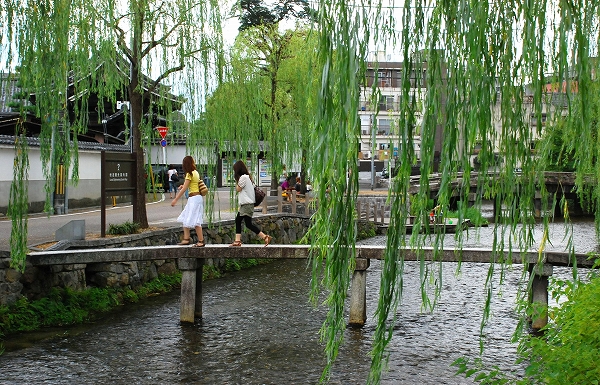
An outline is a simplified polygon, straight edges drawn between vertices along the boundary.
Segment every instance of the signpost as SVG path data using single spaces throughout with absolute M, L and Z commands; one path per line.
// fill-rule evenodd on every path
M 157 126 L 157 130 L 161 136 L 162 140 L 161 139 L 160 144 L 163 150 L 163 158 L 165 166 L 167 165 L 166 154 L 166 150 L 167 142 L 165 138 L 168 132 L 168 127 L 161 126 Z
M 136 153 L 107 153 L 103 150 L 101 153 L 101 237 L 105 237 L 106 223 L 106 196 L 132 195 L 134 198 L 136 194 Z M 136 206 L 135 199 L 133 199 L 134 207 Z

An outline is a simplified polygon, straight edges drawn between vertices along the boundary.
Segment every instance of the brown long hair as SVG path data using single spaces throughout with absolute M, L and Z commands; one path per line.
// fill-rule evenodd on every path
M 185 156 L 182 161 L 182 167 L 185 173 L 187 174 L 191 174 L 196 168 L 194 160 L 192 156 Z
M 233 166 L 234 175 L 234 179 L 238 182 L 241 176 L 244 175 L 248 175 L 250 176 L 249 172 L 244 162 L 240 160 L 238 160 Z

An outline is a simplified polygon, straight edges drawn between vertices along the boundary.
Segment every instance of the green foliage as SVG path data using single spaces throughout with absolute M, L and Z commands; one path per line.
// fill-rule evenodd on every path
M 260 264 L 263 264 L 267 261 L 260 259 L 233 259 L 229 258 L 225 260 L 225 264 L 223 268 L 223 272 L 228 272 L 237 271 L 256 266 Z
M 529 364 L 526 370 L 526 375 L 531 383 L 558 384 L 598 384 L 600 380 L 600 369 L 596 363 L 600 346 L 600 304 L 598 300 L 600 296 L 600 279 L 594 278 L 588 283 L 580 283 L 576 286 L 566 285 L 563 294 L 567 297 L 567 301 L 563 303 L 555 310 L 550 313 L 552 320 L 544 331 L 544 338 L 539 338 L 528 336 L 521 342 L 521 350 L 523 357 L 529 359 Z
M 357 225 L 357 241 L 367 239 L 376 236 L 376 227 L 374 223 L 369 221 L 359 221 Z
M 203 265 L 203 280 L 219 278 L 223 276 L 226 272 L 233 272 L 242 270 L 263 264 L 270 263 L 274 260 L 268 259 L 226 259 L 224 265 L 219 268 L 214 265 Z
M 385 349 L 393 334 L 395 314 L 402 292 L 402 253 L 397 250 L 405 244 L 407 207 L 404 201 L 410 181 L 410 169 L 414 162 L 412 139 L 420 135 L 421 175 L 419 190 L 411 201 L 410 210 L 420 219 L 428 214 L 430 175 L 435 171 L 441 180 L 437 203 L 446 208 L 456 191 L 462 201 L 467 201 L 470 190 L 467 185 L 473 173 L 472 153 L 476 144 L 483 144 L 478 155 L 477 196 L 494 199 L 508 208 L 508 244 L 496 239 L 492 247 L 498 254 L 516 246 L 527 250 L 532 244 L 533 202 L 548 161 L 543 157 L 550 152 L 531 153 L 530 146 L 554 120 L 567 117 L 569 131 L 564 153 L 572 153 L 578 177 L 578 192 L 585 191 L 583 171 L 600 176 L 595 146 L 597 142 L 598 98 L 594 78 L 598 63 L 588 58 L 597 38 L 590 29 L 597 21 L 598 3 L 585 2 L 577 6 L 534 0 L 517 7 L 510 1 L 478 2 L 404 2 L 403 6 L 387 8 L 379 1 L 370 7 L 348 7 L 344 0 L 320 0 L 319 5 L 320 63 L 323 67 L 314 144 L 313 165 L 317 188 L 332 185 L 330 197 L 318 196 L 322 211 L 317 213 L 313 244 L 326 261 L 317 258 L 314 265 L 315 279 L 324 274 L 323 285 L 334 296 L 327 301 L 331 310 L 324 325 L 328 365 L 336 356 L 343 314 L 338 302 L 346 289 L 347 257 L 340 256 L 341 250 L 326 251 L 324 244 L 335 245 L 334 249 L 351 249 L 353 242 L 346 243 L 345 233 L 351 232 L 351 215 L 342 209 L 353 204 L 353 191 L 337 179 L 353 166 L 354 157 L 346 156 L 345 143 L 354 144 L 360 128 L 352 120 L 357 113 L 353 91 L 359 89 L 355 74 L 363 75 L 361 63 L 372 40 L 395 43 L 394 52 L 400 53 L 404 69 L 399 78 L 400 112 L 397 130 L 400 165 L 390 196 L 392 216 L 383 266 L 372 355 L 372 370 L 368 383 L 379 384 L 385 363 Z M 564 105 L 547 93 L 544 70 L 554 72 L 552 83 L 558 83 Z M 493 293 L 493 276 L 504 272 L 504 264 L 490 267 L 485 291 Z M 422 96 L 422 116 L 416 116 L 416 83 L 427 83 Z M 420 280 L 428 279 L 439 265 L 422 262 Z M 416 250 L 424 246 L 422 234 L 413 232 L 409 245 Z M 434 234 L 434 251 L 443 247 L 441 234 Z M 459 207 L 458 218 L 466 218 L 467 207 Z M 425 305 L 429 304 L 429 297 L 425 291 L 422 295 Z M 484 311 L 489 315 L 491 302 L 487 300 Z M 492 180 L 487 176 L 488 170 L 497 173 Z M 320 147 L 324 142 L 336 152 Z M 600 199 L 595 185 L 593 199 Z M 514 168 L 522 168 L 522 174 L 514 174 Z M 465 184 L 455 187 L 452 183 L 458 180 Z M 548 194 L 541 185 L 542 198 Z M 379 95 L 373 86 L 374 100 Z M 322 379 L 327 380 L 328 366 Z M 489 317 L 484 316 L 482 328 Z
M 215 0 L 204 0 L 192 3 L 185 1 L 169 0 L 165 2 L 149 1 L 51 1 L 41 5 L 1 0 L 0 7 L 5 22 L 0 25 L 6 68 L 19 67 L 18 82 L 20 88 L 36 95 L 34 114 L 41 126 L 39 135 L 42 169 L 45 180 L 46 204 L 45 211 L 51 212 L 50 202 L 58 167 L 62 165 L 73 172 L 68 179 L 76 183 L 78 179 L 78 135 L 86 133 L 90 120 L 109 112 L 107 105 L 116 108 L 117 100 L 129 100 L 130 109 L 125 120 L 132 123 L 125 133 L 138 157 L 136 174 L 143 175 L 144 148 L 150 146 L 156 115 L 168 116 L 184 100 L 165 96 L 174 84 L 188 97 L 186 107 L 190 115 L 196 115 L 205 108 L 198 103 L 214 84 L 221 81 L 223 60 L 220 3 Z M 20 215 L 18 230 L 11 234 L 11 250 L 15 265 L 21 265 L 26 243 L 27 229 L 20 225 L 27 214 L 26 205 L 28 194 L 20 191 L 17 196 L 10 195 L 9 207 L 13 208 L 13 219 Z M 144 180 L 138 177 L 133 219 L 143 227 L 147 227 Z M 22 191 L 28 180 L 15 176 L 12 181 Z M 18 162 L 23 163 L 28 153 L 19 150 L 27 145 L 18 143 Z M 200 147 L 190 136 L 187 140 L 189 147 Z M 67 107 L 75 109 L 67 114 Z M 151 99 L 151 105 L 143 104 Z
M 512 383 L 512 381 L 506 377 L 506 373 L 502 372 L 497 366 L 489 370 L 484 367 L 480 359 L 476 359 L 473 364 L 470 360 L 464 358 L 459 358 L 450 365 L 457 367 L 456 375 L 463 375 L 467 378 L 471 378 L 476 382 L 487 385 L 500 385 Z
M 21 123 L 17 125 L 18 132 L 15 133 L 15 156 L 13 166 L 13 180 L 10 187 L 10 203 L 7 214 L 11 219 L 11 233 L 10 237 L 11 257 L 11 267 L 23 272 L 25 268 L 25 262 L 27 251 L 27 231 L 28 195 L 28 173 L 29 169 L 28 148 L 26 137 L 26 128 Z
M 476 144 L 484 144 L 478 156 L 477 195 L 508 207 L 508 243 L 494 239 L 493 250 L 499 254 L 510 248 L 529 249 L 533 243 L 533 201 L 546 168 L 575 166 L 578 192 L 593 198 L 595 211 L 600 205 L 599 184 L 586 185 L 586 177 L 600 175 L 597 149 L 599 112 L 598 61 L 590 58 L 596 48 L 599 2 L 553 2 L 533 0 L 517 4 L 512 1 L 409 1 L 390 7 L 382 1 L 357 4 L 346 0 L 320 0 L 315 6 L 319 13 L 315 30 L 294 33 L 281 32 L 278 28 L 251 28 L 238 38 L 230 56 L 232 66 L 223 73 L 224 56 L 221 50 L 220 17 L 217 0 L 201 1 L 192 13 L 185 2 L 173 2 L 170 8 L 158 2 L 129 2 L 122 9 L 111 2 L 68 2 L 61 0 L 27 8 L 11 0 L 2 0 L 9 59 L 18 56 L 24 88 L 49 98 L 38 98 L 37 115 L 42 123 L 42 160 L 50 194 L 53 178 L 49 168 L 63 162 L 68 168 L 78 144 L 70 141 L 71 133 L 85 131 L 87 100 L 81 100 L 77 123 L 64 122 L 64 95 L 49 90 L 66 90 L 71 70 L 78 81 L 91 75 L 88 90 L 111 102 L 125 89 L 136 99 L 132 106 L 134 148 L 142 158 L 142 147 L 150 145 L 152 123 L 143 119 L 138 71 L 129 79 L 117 71 L 96 72 L 98 66 L 126 56 L 135 71 L 151 65 L 165 76 L 179 69 L 171 63 L 201 63 L 173 80 L 188 91 L 188 109 L 195 122 L 185 135 L 188 147 L 200 153 L 203 143 L 210 143 L 209 154 L 227 153 L 228 161 L 267 147 L 275 179 L 282 165 L 300 155 L 312 175 L 319 205 L 310 234 L 313 248 L 313 302 L 325 291 L 329 311 L 321 332 L 326 352 L 326 366 L 321 381 L 327 381 L 345 330 L 344 310 L 357 234 L 353 210 L 358 188 L 356 153 L 361 126 L 358 102 L 369 49 L 393 46 L 403 64 L 398 90 L 400 111 L 396 129 L 400 166 L 389 196 L 392 210 L 381 279 L 369 383 L 379 384 L 385 363 L 385 349 L 393 334 L 397 308 L 402 295 L 403 261 L 400 246 L 406 246 L 406 219 L 410 213 L 424 219 L 430 209 L 430 176 L 435 172 L 441 177 L 437 203 L 446 208 L 455 190 L 465 202 L 470 189 L 465 184 L 451 189 L 453 180 L 469 181 L 473 171 L 471 155 Z M 23 187 L 27 172 L 25 140 L 18 141 L 10 201 L 13 224 L 11 246 L 14 264 L 22 268 L 25 256 L 27 192 Z M 421 183 L 409 209 L 406 204 L 411 169 L 416 158 L 412 141 L 421 138 Z M 560 146 L 553 140 L 532 155 L 530 147 L 549 127 L 563 120 Z M 138 55 L 152 51 L 147 44 L 166 42 L 156 55 L 159 65 Z M 503 274 L 504 265 L 491 266 L 484 290 L 493 293 L 493 274 Z M 422 260 L 420 279 L 424 282 L 439 266 Z M 547 85 L 556 86 L 565 103 L 553 103 Z M 410 246 L 418 251 L 425 243 L 418 231 L 410 239 Z M 163 40 L 160 34 L 167 25 L 184 26 Z M 136 26 L 129 40 L 118 23 Z M 435 234 L 434 250 L 443 248 L 441 234 Z M 218 85 L 209 98 L 203 98 L 213 84 Z M 490 300 L 486 301 L 484 324 L 490 311 Z M 466 218 L 466 207 L 461 207 L 457 216 Z M 380 94 L 375 85 L 371 91 L 374 99 Z M 206 36 L 207 31 L 217 31 L 215 39 Z M 428 305 L 430 296 L 422 292 L 423 301 Z M 549 194 L 541 185 L 542 198 Z M 216 63 L 216 72 L 208 63 Z M 512 170 L 522 168 L 518 176 Z M 547 217 L 542 224 L 547 229 Z
M 70 289 L 63 289 L 53 288 L 47 297 L 32 302 L 23 297 L 11 306 L 0 306 L 0 334 L 4 335 L 17 332 L 37 330 L 44 327 L 72 325 L 92 321 L 102 314 L 126 303 L 133 303 L 154 293 L 162 293 L 167 292 L 180 285 L 181 279 L 181 273 L 169 276 L 162 275 L 134 290 L 129 288 L 117 289 L 110 289 L 90 288 L 83 291 L 74 291 Z
M 30 331 L 49 326 L 64 326 L 89 321 L 94 313 L 104 312 L 119 304 L 114 291 L 94 288 L 81 292 L 75 292 L 69 289 L 52 289 L 48 297 L 29 302 L 25 297 L 8 307 L 4 306 L 0 307 L 0 331 L 4 334 L 22 331 Z
M 124 235 L 133 234 L 137 233 L 140 229 L 140 224 L 135 222 L 127 221 L 121 224 L 110 224 L 106 234 L 115 235 Z
M 563 128 L 566 123 L 562 121 L 560 121 L 555 124 L 548 125 L 544 136 L 537 146 L 540 150 L 540 154 L 542 158 L 547 160 L 546 170 L 550 171 L 573 172 L 576 168 L 574 154 L 575 156 L 575 151 L 570 142 L 573 140 L 565 136 L 567 133 Z
M 486 226 L 489 224 L 488 220 L 483 217 L 481 210 L 475 207 L 470 207 L 461 212 L 461 210 L 457 211 L 450 211 L 446 213 L 446 217 L 460 217 L 462 214 L 462 219 L 469 219 L 472 224 L 477 227 L 482 226 Z

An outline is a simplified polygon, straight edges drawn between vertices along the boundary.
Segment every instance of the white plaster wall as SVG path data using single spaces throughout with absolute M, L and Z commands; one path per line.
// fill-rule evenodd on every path
M 73 185 L 70 171 L 66 189 L 68 199 L 78 199 L 87 198 L 96 199 L 100 198 L 100 171 L 101 166 L 100 162 L 101 156 L 100 152 L 88 151 L 83 151 L 79 150 L 79 182 L 77 186 Z M 29 165 L 28 178 L 29 182 L 28 193 L 29 202 L 43 202 L 46 198 L 44 187 L 45 181 L 41 159 L 40 160 L 41 153 L 39 148 L 29 148 Z M 15 154 L 13 146 L 0 146 L 0 163 L 6 166 L 0 168 L 0 207 L 4 207 L 8 206 L 10 195 L 10 188 L 13 178 L 13 169 Z

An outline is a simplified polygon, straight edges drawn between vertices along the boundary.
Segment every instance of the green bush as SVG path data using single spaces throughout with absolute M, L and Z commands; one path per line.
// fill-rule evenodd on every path
M 359 221 L 357 225 L 357 241 L 358 241 L 374 237 L 376 236 L 376 227 L 374 223 L 373 222 Z
M 140 228 L 140 224 L 135 222 L 127 221 L 121 224 L 110 224 L 107 233 L 111 235 L 125 235 L 134 234 L 138 232 Z
M 147 297 L 153 293 L 160 293 L 169 291 L 180 284 L 182 274 L 176 274 L 171 276 L 162 275 L 140 287 L 135 291 L 128 288 L 122 289 L 112 289 L 92 288 L 82 291 L 55 288 L 51 290 L 48 296 L 39 300 L 32 301 L 22 298 L 11 306 L 0 306 L 0 336 L 16 332 L 37 330 L 43 327 L 72 325 L 90 321 L 94 319 L 99 315 L 125 303 L 137 302 L 141 298 Z
M 563 291 L 568 298 L 557 310 L 549 312 L 552 320 L 544 331 L 544 338 L 539 338 L 528 336 L 522 343 L 525 352 L 530 360 L 526 372 L 527 376 L 533 383 L 554 384 L 600 384 L 600 367 L 597 362 L 600 352 L 600 300 L 600 279 L 596 278 L 585 284 L 581 283 L 573 287 L 567 285 L 568 290 Z
M 468 207 L 463 214 L 465 219 L 469 219 L 472 224 L 477 227 L 482 226 L 489 225 L 488 220 L 483 217 L 480 210 L 474 207 Z M 447 213 L 447 217 L 459 217 L 459 211 L 452 211 Z

